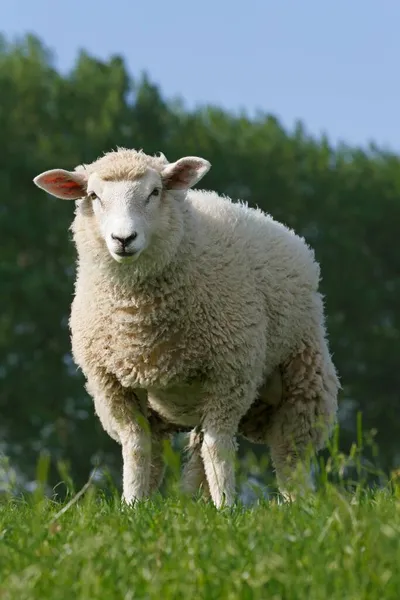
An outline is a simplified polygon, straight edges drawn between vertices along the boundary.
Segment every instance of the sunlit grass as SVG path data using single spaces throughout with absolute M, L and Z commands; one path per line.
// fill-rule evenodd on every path
M 229 600 L 235 598 L 331 600 L 400 598 L 400 482 L 394 477 L 381 489 L 369 490 L 361 483 L 348 488 L 339 481 L 331 484 L 329 474 L 336 469 L 340 475 L 346 460 L 337 452 L 325 465 L 321 473 L 318 492 L 291 504 L 283 504 L 275 499 L 257 501 L 253 506 L 238 506 L 218 512 L 209 502 L 183 499 L 172 486 L 166 498 L 160 496 L 133 509 L 122 508 L 118 494 L 106 497 L 91 484 L 78 499 L 72 492 L 63 504 L 46 496 L 39 485 L 36 493 L 20 498 L 5 495 L 0 503 L 0 599 L 137 599 L 154 598 L 161 599 L 200 598 Z

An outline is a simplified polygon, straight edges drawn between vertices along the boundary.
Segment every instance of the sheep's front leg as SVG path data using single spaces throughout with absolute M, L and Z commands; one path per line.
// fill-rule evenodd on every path
M 129 504 L 145 498 L 149 495 L 151 460 L 151 432 L 148 420 L 146 416 L 146 400 L 145 393 L 138 392 L 122 387 L 115 378 L 99 370 L 88 379 L 87 386 L 88 392 L 93 396 L 96 412 L 105 430 L 117 441 L 122 445 L 123 469 L 123 500 Z
M 212 499 L 217 508 L 233 505 L 235 500 L 235 473 L 234 469 L 236 449 L 235 435 L 231 432 L 229 433 L 215 428 L 207 427 L 204 433 L 202 448 L 202 455 L 206 475 Z
M 152 438 L 150 425 L 147 416 L 147 396 L 145 390 L 135 390 L 134 395 L 136 401 L 133 406 L 129 406 L 127 412 L 128 420 L 123 419 L 123 426 L 120 435 L 122 447 L 123 465 L 123 501 L 128 504 L 133 504 L 148 497 L 150 492 L 151 468 L 152 444 Z M 121 413 L 126 413 L 124 409 Z
M 223 398 L 214 397 L 208 405 L 202 424 L 203 434 L 201 453 L 211 496 L 216 507 L 231 506 L 235 500 L 235 462 L 237 446 L 236 437 L 240 420 L 249 408 L 255 397 L 255 390 L 250 386 L 237 386 L 228 397 L 224 394 Z
M 149 434 L 143 430 L 136 428 L 129 428 L 121 437 L 122 445 L 123 467 L 123 499 L 127 504 L 131 504 L 139 500 L 145 499 L 149 494 L 150 477 L 151 455 L 151 439 Z

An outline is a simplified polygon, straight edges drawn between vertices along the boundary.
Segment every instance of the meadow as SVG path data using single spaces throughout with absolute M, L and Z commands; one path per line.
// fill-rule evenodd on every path
M 165 497 L 159 496 L 133 509 L 121 506 L 119 492 L 107 496 L 90 484 L 81 494 L 71 493 L 61 502 L 45 494 L 40 485 L 34 493 L 23 496 L 4 495 L 0 503 L 0 598 L 4 600 L 65 599 L 184 599 L 291 599 L 323 600 L 398 599 L 400 586 L 400 481 L 393 477 L 385 487 L 369 489 L 359 483 L 350 489 L 339 483 L 323 482 L 318 491 L 293 503 L 283 503 L 276 497 L 258 500 L 250 506 L 240 505 L 219 511 L 203 499 L 191 500 L 183 498 L 173 489 Z

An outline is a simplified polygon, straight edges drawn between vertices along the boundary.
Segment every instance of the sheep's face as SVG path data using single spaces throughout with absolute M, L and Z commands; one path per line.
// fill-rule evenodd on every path
M 112 257 L 118 262 L 129 262 L 137 259 L 144 250 L 150 245 L 152 237 L 162 225 L 163 211 L 160 205 L 162 198 L 162 178 L 156 170 L 148 169 L 145 174 L 135 180 L 111 181 L 104 181 L 95 174 L 91 175 L 88 181 L 87 194 L 91 200 L 99 231 Z
M 153 238 L 160 232 L 167 231 L 169 226 L 166 204 L 172 200 L 168 196 L 176 191 L 182 192 L 191 187 L 201 179 L 211 166 L 209 162 L 197 157 L 185 157 L 174 163 L 168 164 L 160 170 L 149 167 L 138 176 L 130 179 L 109 180 L 101 177 L 93 171 L 88 178 L 84 171 L 70 172 L 59 169 L 45 172 L 34 179 L 35 184 L 54 196 L 65 199 L 75 199 L 86 197 L 92 202 L 93 211 L 99 232 L 112 258 L 120 263 L 135 261 L 151 244 Z

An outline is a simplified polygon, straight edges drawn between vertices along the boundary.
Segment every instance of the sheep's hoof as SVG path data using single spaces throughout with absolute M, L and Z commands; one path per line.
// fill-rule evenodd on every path
M 141 502 L 137 497 L 133 496 L 129 496 L 127 497 L 124 495 L 122 495 L 121 500 L 121 507 L 130 510 L 136 508 L 139 504 L 143 502 L 143 499 Z

